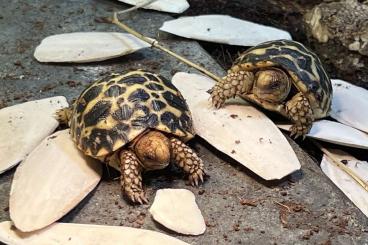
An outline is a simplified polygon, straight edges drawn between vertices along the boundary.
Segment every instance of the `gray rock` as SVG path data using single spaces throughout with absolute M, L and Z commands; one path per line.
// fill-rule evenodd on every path
M 305 19 L 311 30 L 312 35 L 319 41 L 325 43 L 330 39 L 339 41 L 347 48 L 352 51 L 356 51 L 363 55 L 368 55 L 368 4 L 360 2 L 356 0 L 345 0 L 336 2 L 322 3 L 316 6 L 305 15 Z

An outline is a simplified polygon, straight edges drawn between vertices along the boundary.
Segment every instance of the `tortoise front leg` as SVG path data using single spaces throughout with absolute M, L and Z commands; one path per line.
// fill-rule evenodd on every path
M 142 187 L 142 175 L 141 177 L 142 168 L 137 157 L 134 152 L 127 150 L 122 150 L 120 154 L 121 174 L 121 184 L 124 192 L 130 200 L 134 203 L 138 203 L 142 204 L 145 203 L 149 203 L 145 195 L 144 191 Z
M 212 105 L 218 108 L 222 107 L 226 100 L 230 98 L 234 98 L 236 95 L 240 95 L 249 93 L 252 89 L 253 85 L 254 77 L 253 73 L 245 71 L 233 70 L 229 70 L 227 75 L 222 80 L 217 82 L 213 88 L 209 91 L 211 95 Z
M 295 135 L 295 139 L 296 138 L 302 135 L 304 139 L 306 135 L 310 130 L 312 126 L 313 120 L 314 122 L 313 112 L 309 103 L 308 99 L 300 92 L 298 94 L 294 95 L 292 99 L 286 103 L 286 112 L 294 124 L 291 129 L 291 136 Z
M 202 161 L 192 149 L 183 143 L 183 142 L 176 138 L 171 138 L 170 141 L 171 141 L 172 157 L 173 161 L 181 168 L 187 173 L 189 174 L 189 181 L 192 186 L 198 186 L 199 182 L 203 182 L 203 180 L 205 173 L 203 168 L 204 166 Z

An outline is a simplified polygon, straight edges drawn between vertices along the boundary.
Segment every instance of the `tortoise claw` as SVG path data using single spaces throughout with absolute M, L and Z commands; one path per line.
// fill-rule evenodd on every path
M 142 191 L 138 192 L 137 192 L 130 194 L 132 195 L 128 195 L 129 199 L 134 203 L 138 203 L 142 205 L 142 204 L 146 204 L 148 203 L 148 199 L 145 197 L 145 193 Z

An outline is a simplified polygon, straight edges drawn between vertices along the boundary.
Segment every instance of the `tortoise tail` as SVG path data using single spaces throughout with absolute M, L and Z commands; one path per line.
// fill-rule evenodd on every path
M 69 107 L 67 108 L 60 109 L 56 111 L 55 116 L 56 120 L 61 124 L 66 125 L 68 125 L 69 121 L 71 117 L 72 112 L 72 108 Z

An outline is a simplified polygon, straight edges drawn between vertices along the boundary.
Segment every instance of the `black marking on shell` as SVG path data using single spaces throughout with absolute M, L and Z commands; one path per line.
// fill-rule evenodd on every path
M 116 73 L 112 73 L 114 74 L 111 74 L 107 76 L 104 77 L 97 82 L 97 83 L 101 84 L 105 83 L 109 83 L 107 84 L 110 85 L 114 83 L 115 83 L 114 78 L 115 78 L 121 74 Z
M 291 60 L 285 57 L 281 57 L 283 56 L 279 57 L 274 57 L 272 60 L 277 63 L 281 65 L 283 67 L 290 70 L 294 71 L 298 68 L 294 65 L 296 64 Z
M 111 104 L 109 101 L 102 101 L 104 100 L 97 102 L 89 112 L 84 115 L 84 119 L 85 127 L 87 127 L 97 125 L 98 122 L 102 120 L 106 119 L 110 112 Z
M 126 89 L 127 88 L 123 87 L 117 85 L 113 85 L 109 87 L 105 92 L 105 96 L 110 97 L 118 97 L 123 94 L 126 90 Z
M 76 107 L 76 112 L 79 113 L 80 113 L 85 110 L 86 104 L 84 100 L 85 99 L 80 99 L 77 104 Z
M 166 77 L 160 76 L 159 77 L 162 81 L 164 85 L 176 91 L 178 91 L 176 87 L 172 84 L 172 82 L 165 78 Z
M 129 120 L 133 113 L 133 109 L 128 105 L 127 104 L 123 104 L 122 106 L 113 113 L 112 112 L 112 117 L 116 120 Z
M 118 83 L 123 84 L 131 85 L 138 84 L 142 84 L 147 81 L 146 78 L 140 75 L 130 75 L 132 76 L 123 77 L 123 79 L 119 80 Z
M 84 151 L 90 148 L 92 155 L 97 155 L 100 149 L 105 148 L 110 154 L 113 150 L 113 146 L 116 141 L 120 139 L 126 144 L 129 140 L 127 134 L 130 128 L 128 124 L 120 123 L 114 127 L 110 129 L 102 129 L 96 128 L 92 129 L 91 134 L 81 139 L 81 146 Z
M 130 130 L 130 129 L 129 125 L 121 122 L 120 123 L 111 129 L 111 130 L 113 133 L 112 138 L 113 136 L 114 141 L 120 139 L 125 143 L 129 141 L 127 135 Z
M 151 128 L 153 128 L 157 127 L 158 123 L 159 125 L 158 116 L 155 114 L 150 114 L 148 118 L 147 123 Z
M 145 90 L 141 89 L 138 89 L 136 90 L 129 95 L 128 100 L 132 102 L 136 102 L 143 101 L 143 102 L 147 101 L 150 97 L 150 96 Z
M 114 127 L 113 126 L 113 130 L 114 130 L 121 134 L 125 134 L 128 133 L 128 132 L 130 128 L 128 124 L 122 122 L 118 122 L 120 123 L 118 124 Z
M 84 99 L 84 100 L 87 104 L 91 101 L 98 97 L 102 90 L 103 87 L 104 86 L 100 84 L 100 85 L 93 86 L 87 89 L 83 95 L 82 94 L 82 99 Z
M 180 124 L 182 128 L 183 128 L 185 132 L 186 131 L 192 132 L 193 131 L 193 127 L 191 117 L 189 117 L 187 113 L 182 113 L 179 119 L 180 120 Z
M 135 110 L 140 110 L 146 115 L 150 114 L 149 113 L 149 108 L 144 104 L 137 103 L 136 105 L 135 103 Z
M 167 111 L 163 113 L 160 118 L 162 123 L 169 128 L 170 131 L 173 132 L 178 128 L 178 118 L 172 113 L 168 111 Z
M 152 92 L 151 94 L 155 99 L 156 97 L 156 99 L 160 97 L 157 93 Z
M 160 80 L 154 75 L 150 73 L 146 72 L 144 75 L 151 81 L 154 81 L 159 82 Z
M 98 128 L 94 128 L 89 136 L 87 140 L 87 144 L 90 148 L 93 155 L 97 155 L 98 151 L 102 148 L 104 148 L 108 150 L 108 152 L 112 152 L 112 150 L 114 139 L 114 137 L 116 141 L 117 134 L 111 130 L 102 129 Z M 100 142 L 97 142 L 97 138 L 98 140 Z
M 131 120 L 131 123 L 132 127 L 137 128 L 148 128 L 149 124 L 148 126 L 148 122 L 149 116 L 147 115 L 145 116 L 141 116 L 137 117 L 133 120 Z
M 167 105 L 163 102 L 159 100 L 153 100 L 152 103 L 152 107 L 154 111 L 159 111 L 165 108 L 166 106 Z
M 140 110 L 139 111 L 143 112 L 144 115 L 142 116 L 138 116 L 136 117 L 132 120 L 131 121 L 132 126 L 138 128 L 146 128 L 150 125 L 148 125 L 149 113 L 149 109 L 145 104 L 137 103 L 135 106 L 134 110 L 136 111 Z
M 145 85 L 148 89 L 156 91 L 160 91 L 164 90 L 164 87 L 162 85 L 155 83 L 151 82 L 153 83 L 150 83 Z
M 173 93 L 169 91 L 166 91 L 162 94 L 165 99 L 166 99 L 167 103 L 173 107 L 178 109 L 181 111 L 187 111 L 188 109 L 188 108 L 185 101 L 181 95 L 179 93 L 176 95 Z

